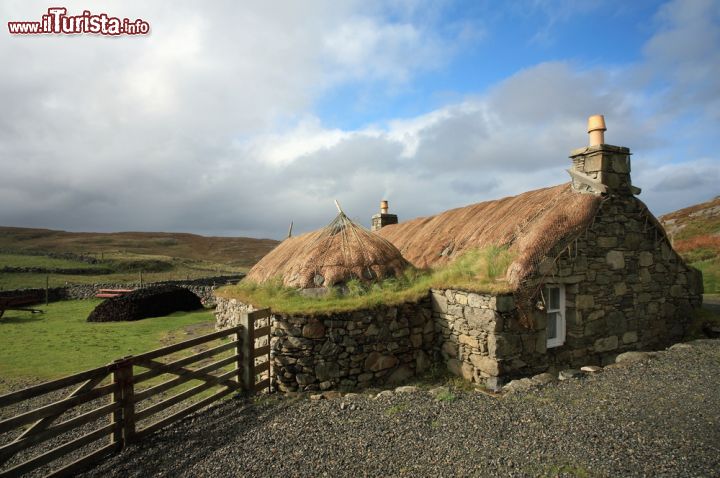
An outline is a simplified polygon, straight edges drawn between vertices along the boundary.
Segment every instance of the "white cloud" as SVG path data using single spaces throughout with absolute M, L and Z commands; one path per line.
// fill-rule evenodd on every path
M 89 230 L 181 230 L 207 233 L 282 237 L 291 219 L 299 232 L 318 227 L 333 217 L 332 199 L 339 199 L 349 213 L 367 224 L 380 199 L 391 199 L 391 208 L 404 219 L 567 181 L 568 151 L 586 144 L 585 121 L 589 114 L 606 113 L 609 142 L 634 149 L 634 182 L 645 189 L 642 196 L 657 213 L 717 195 L 717 172 L 715 151 L 698 154 L 692 150 L 662 154 L 668 143 L 664 127 L 682 115 L 704 111 L 710 120 L 704 128 L 717 130 L 717 57 L 710 47 L 694 40 L 681 43 L 689 27 L 713 38 L 718 30 L 707 3 L 670 4 L 660 16 L 661 31 L 648 43 L 644 63 L 628 68 L 586 70 L 562 60 L 531 66 L 509 77 L 482 94 L 470 95 L 422 114 L 349 130 L 324 125 L 310 110 L 324 91 L 341 83 L 379 82 L 390 89 L 445 61 L 443 56 L 470 33 L 442 37 L 420 20 L 425 10 L 412 1 L 392 6 L 395 20 L 388 21 L 381 6 L 327 1 L 288 2 L 282 7 L 259 1 L 201 7 L 193 3 L 102 2 L 104 12 L 147 19 L 153 34 L 142 38 L 47 37 L 22 39 L 0 34 L 0 55 L 4 67 L 0 77 L 0 224 Z M 34 2 L 2 3 L 0 17 L 14 19 L 37 18 L 46 6 Z M 648 94 L 644 89 L 646 78 L 665 81 L 662 94 Z M 690 134 L 691 127 L 680 124 L 674 134 Z M 67 7 L 79 11 L 88 4 L 72 3 Z
M 263 135 L 253 138 L 251 142 L 243 147 L 250 155 L 258 160 L 280 166 L 298 159 L 306 155 L 335 146 L 342 140 L 349 137 L 353 134 L 339 129 L 324 129 L 317 117 L 305 117 L 290 131 L 283 134 L 271 134 Z
M 324 37 L 324 47 L 330 61 L 340 67 L 337 76 L 341 79 L 346 76 L 355 79 L 386 79 L 395 82 L 405 82 L 415 70 L 433 68 L 441 62 L 443 50 L 450 45 L 445 45 L 431 32 L 419 30 L 415 25 L 408 23 L 381 23 L 377 18 L 360 17 L 344 22 Z
M 719 190 L 717 185 L 720 184 L 720 169 L 718 159 L 708 157 L 689 160 L 681 163 L 667 163 L 656 157 L 650 157 L 635 161 L 633 166 L 635 170 L 633 181 L 643 187 L 642 198 L 656 215 L 664 214 L 676 210 L 681 207 L 706 201 L 717 195 Z
M 720 120 L 720 51 L 720 3 L 713 0 L 673 0 L 660 8 L 655 20 L 660 29 L 646 44 L 644 50 L 646 61 L 644 68 L 648 70 L 648 75 L 663 87 L 663 111 L 668 112 L 672 115 L 683 114 L 700 107 L 707 117 L 715 121 Z

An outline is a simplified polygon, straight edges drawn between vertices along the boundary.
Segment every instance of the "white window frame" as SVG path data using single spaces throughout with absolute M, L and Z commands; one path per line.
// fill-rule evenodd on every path
M 551 313 L 558 313 L 556 328 L 557 333 L 555 338 L 547 338 L 547 348 L 552 348 L 564 345 L 566 337 L 566 321 L 565 288 L 563 284 L 546 284 L 543 290 L 546 312 L 549 322 Z M 559 289 L 559 309 L 550 309 L 550 289 Z

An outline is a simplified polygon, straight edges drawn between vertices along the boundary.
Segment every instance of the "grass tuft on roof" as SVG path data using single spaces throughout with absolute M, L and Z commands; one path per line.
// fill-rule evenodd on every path
M 481 293 L 507 293 L 512 290 L 505 278 L 507 269 L 514 259 L 513 254 L 503 247 L 490 246 L 485 248 L 468 251 L 451 263 L 436 269 L 418 269 L 410 267 L 396 277 L 373 283 L 365 283 L 355 279 L 345 283 L 347 291 L 344 295 L 335 287 L 325 296 L 316 298 L 302 295 L 299 289 L 284 286 L 281 277 L 276 277 L 263 283 L 242 280 L 238 285 L 225 287 L 215 292 L 218 297 L 233 298 L 256 307 L 269 307 L 275 312 L 281 313 L 310 315 L 343 312 L 370 308 L 381 305 L 396 305 L 406 302 L 413 302 L 425 297 L 430 289 L 440 289 L 449 288 Z

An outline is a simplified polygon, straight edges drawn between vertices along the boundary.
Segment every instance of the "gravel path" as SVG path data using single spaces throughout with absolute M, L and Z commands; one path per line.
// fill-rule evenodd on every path
M 85 474 L 89 477 L 206 476 L 570 476 L 720 476 L 720 341 L 704 340 L 657 354 L 655 358 L 629 364 L 615 365 L 591 375 L 499 397 L 471 391 L 455 391 L 438 401 L 426 389 L 413 393 L 394 393 L 380 399 L 364 395 L 323 400 L 268 398 L 248 404 L 232 399 L 195 415 L 118 454 Z

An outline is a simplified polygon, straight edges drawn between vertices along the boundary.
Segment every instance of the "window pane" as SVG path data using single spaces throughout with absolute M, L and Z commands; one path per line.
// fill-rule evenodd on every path
M 560 289 L 557 287 L 549 287 L 549 293 L 550 309 L 555 310 L 559 310 L 560 306 Z
M 547 339 L 555 339 L 557 336 L 557 331 L 558 313 L 548 313 L 548 321 L 546 330 L 547 334 Z

